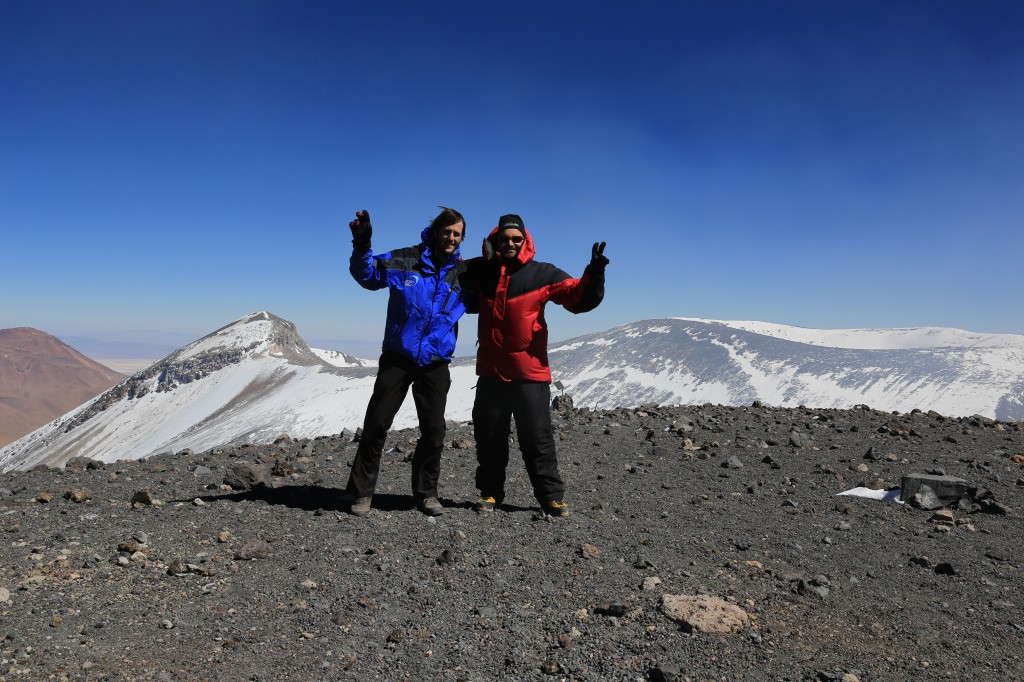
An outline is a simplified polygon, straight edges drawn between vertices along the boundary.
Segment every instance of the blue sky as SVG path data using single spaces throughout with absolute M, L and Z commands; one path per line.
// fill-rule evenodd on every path
M 595 240 L 607 241 L 610 260 L 605 304 L 587 316 L 549 310 L 553 340 L 641 319 L 669 316 L 764 320 L 810 327 L 949 326 L 984 332 L 1024 333 L 1020 270 L 1024 237 L 1024 6 L 1016 2 L 729 1 L 547 2 L 133 1 L 0 2 L 0 217 L 5 255 L 0 273 L 0 327 L 31 326 L 61 336 L 187 342 L 257 309 L 293 320 L 307 340 L 380 343 L 387 294 L 362 291 L 347 274 L 352 213 L 370 210 L 378 249 L 410 245 L 441 204 L 457 207 L 468 219 L 467 256 L 502 213 L 518 212 L 537 239 L 538 257 L 580 275 Z M 475 324 L 464 325 L 460 350 L 471 353 Z

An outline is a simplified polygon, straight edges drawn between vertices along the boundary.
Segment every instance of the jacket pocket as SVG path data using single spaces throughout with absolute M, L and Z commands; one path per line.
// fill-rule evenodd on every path
M 409 315 L 405 314 L 401 319 L 399 323 L 389 330 L 384 341 L 384 347 L 390 347 L 401 346 L 401 341 L 403 332 L 409 320 Z

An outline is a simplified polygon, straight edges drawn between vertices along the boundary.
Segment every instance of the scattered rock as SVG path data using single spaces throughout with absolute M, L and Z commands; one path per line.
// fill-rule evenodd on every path
M 685 631 L 710 634 L 733 634 L 742 632 L 750 623 L 749 615 L 742 609 L 719 598 L 702 595 L 666 595 L 661 599 L 661 610 L 666 616 L 680 624 Z
M 252 540 L 247 542 L 235 551 L 234 556 L 235 560 L 247 560 L 268 558 L 271 554 L 271 549 L 269 544 L 261 540 Z
M 269 479 L 267 468 L 244 462 L 235 462 L 226 470 L 223 483 L 235 490 L 248 490 L 256 487 L 267 486 Z
M 79 504 L 86 502 L 92 498 L 88 491 L 77 489 L 79 490 L 70 490 L 65 492 L 63 496 L 66 499 L 74 503 Z
M 157 501 L 149 490 L 141 490 L 134 493 L 131 499 L 132 506 L 139 507 L 155 505 Z
M 662 580 L 658 577 L 654 576 L 651 576 L 644 578 L 644 579 L 640 588 L 645 591 L 650 591 L 658 588 L 662 584 Z

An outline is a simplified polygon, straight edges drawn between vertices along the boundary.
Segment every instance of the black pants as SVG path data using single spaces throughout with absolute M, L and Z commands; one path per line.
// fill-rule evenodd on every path
M 387 434 L 411 386 L 421 434 L 412 458 L 412 493 L 419 498 L 436 497 L 446 426 L 444 416 L 448 391 L 451 383 L 448 362 L 438 362 L 423 367 L 398 354 L 386 353 L 381 356 L 373 393 L 368 404 L 361 437 L 346 489 L 357 497 L 371 496 L 375 490 L 382 452 Z
M 541 503 L 563 497 L 564 485 L 559 471 L 550 415 L 550 385 L 544 382 L 524 381 L 507 382 L 482 376 L 477 385 L 473 413 L 478 465 L 476 472 L 476 484 L 482 496 L 492 496 L 499 500 L 503 499 L 509 455 L 509 435 L 513 415 L 515 419 L 519 444 L 535 497 Z

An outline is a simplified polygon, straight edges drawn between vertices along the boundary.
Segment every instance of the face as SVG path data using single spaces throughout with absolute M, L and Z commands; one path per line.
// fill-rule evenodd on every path
M 464 231 L 464 223 L 460 221 L 450 226 L 439 228 L 436 233 L 436 245 L 438 251 L 447 255 L 452 255 L 462 242 Z
M 509 228 L 501 231 L 496 235 L 497 247 L 497 253 L 503 257 L 506 261 L 511 261 L 515 259 L 521 249 L 524 242 L 524 234 L 517 229 Z

